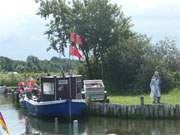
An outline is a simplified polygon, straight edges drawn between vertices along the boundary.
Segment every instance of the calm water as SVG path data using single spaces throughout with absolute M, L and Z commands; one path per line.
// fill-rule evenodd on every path
M 80 120 L 79 119 L 78 129 L 73 129 L 73 125 L 74 124 L 59 120 L 59 123 L 57 124 L 54 119 L 39 119 L 32 117 L 27 116 L 24 112 L 13 105 L 10 97 L 5 97 L 4 95 L 0 95 L 0 111 L 3 115 L 6 122 L 11 135 L 20 135 L 26 132 L 29 132 L 40 135 L 68 135 L 72 134 L 77 131 L 79 135 L 104 135 L 109 133 L 115 133 L 119 135 L 180 135 L 180 120 L 130 120 L 106 118 L 92 117 L 84 118 Z M 2 130 L 0 127 L 0 131 Z

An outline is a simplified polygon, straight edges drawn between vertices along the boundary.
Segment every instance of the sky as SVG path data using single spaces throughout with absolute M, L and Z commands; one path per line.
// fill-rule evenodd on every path
M 46 24 L 45 20 L 36 14 L 38 9 L 38 5 L 32 0 L 0 0 L 0 56 L 3 56 L 18 60 L 26 60 L 27 56 L 31 55 L 36 56 L 41 59 L 49 59 L 54 56 L 59 56 L 55 51 L 51 51 L 47 52 L 46 49 L 48 48 L 49 44 L 47 37 L 43 34 L 46 29 L 45 24 Z M 148 37 L 152 38 L 152 42 L 156 42 L 159 40 L 163 40 L 166 36 L 176 40 L 177 47 L 180 48 L 180 1 L 178 0 L 111 0 L 113 4 L 116 3 L 120 6 L 122 6 L 122 10 L 126 16 L 131 17 L 132 23 L 134 25 L 132 29 L 134 31 L 142 34 L 146 34 Z

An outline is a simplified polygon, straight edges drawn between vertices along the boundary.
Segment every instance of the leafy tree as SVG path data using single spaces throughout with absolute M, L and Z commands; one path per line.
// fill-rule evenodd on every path
M 120 8 L 116 5 L 110 4 L 109 0 L 73 0 L 72 3 L 67 3 L 63 0 L 48 0 L 44 1 L 42 0 L 38 0 L 40 5 L 38 14 L 45 19 L 49 18 L 48 29 L 45 34 L 47 34 L 50 41 L 50 47 L 60 53 L 64 54 L 64 49 L 68 44 L 69 32 L 73 31 L 76 33 L 81 35 L 83 41 L 83 45 L 81 49 L 85 58 L 85 63 L 86 61 L 85 68 L 86 66 L 89 78 L 97 77 L 97 74 L 93 74 L 93 67 L 96 69 L 100 69 L 100 72 L 102 72 L 99 66 L 103 62 L 103 58 L 108 49 L 114 45 L 118 42 L 119 37 L 123 36 L 124 37 L 128 37 L 131 33 L 130 29 L 131 25 L 129 24 L 130 19 L 125 17 L 122 12 Z
M 13 64 L 12 66 L 13 61 L 10 59 L 6 57 L 0 57 L 0 63 L 2 72 L 3 71 L 12 71 L 13 69 Z
M 37 72 L 41 71 L 40 62 L 40 61 L 37 57 L 33 56 L 28 56 L 26 62 L 27 60 L 26 65 L 26 67 L 27 71 L 32 72 Z
M 152 76 L 155 70 L 157 70 L 160 72 L 161 80 L 161 85 L 162 91 L 165 91 L 172 88 L 176 87 L 179 81 L 178 76 L 179 76 L 180 66 L 180 51 L 175 46 L 175 41 L 168 38 L 165 38 L 165 39 L 158 42 L 154 45 L 150 45 L 143 51 L 145 52 L 143 56 L 142 57 L 142 62 L 138 71 L 135 78 L 134 84 L 136 84 L 136 89 L 138 86 L 138 88 L 146 90 L 149 89 L 149 83 Z
M 15 67 L 15 71 L 18 72 L 25 72 L 26 68 L 25 70 L 25 65 L 21 64 L 19 64 Z
M 129 89 L 133 90 L 134 86 L 137 82 L 134 82 L 135 79 L 139 69 L 143 61 L 143 58 L 145 47 L 146 49 L 149 44 L 149 39 L 145 36 L 139 35 L 135 35 L 130 37 L 125 40 L 120 41 L 114 48 L 110 49 L 108 53 L 106 55 L 104 65 L 103 64 L 106 74 L 105 78 L 106 82 L 109 86 L 110 87 L 114 89 L 125 90 Z M 138 82 L 140 81 L 142 80 L 138 80 Z

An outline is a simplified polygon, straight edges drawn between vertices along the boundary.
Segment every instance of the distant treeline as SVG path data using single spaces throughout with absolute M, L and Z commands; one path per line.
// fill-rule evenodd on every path
M 37 57 L 33 56 L 28 56 L 26 60 L 26 61 L 15 60 L 5 57 L 0 57 L 0 72 L 13 72 L 24 73 L 31 72 L 38 73 L 59 72 L 63 72 L 61 71 L 67 72 L 71 69 L 72 70 L 76 70 L 80 64 L 80 62 L 76 60 L 70 60 L 70 61 L 67 59 L 61 59 L 57 57 L 53 57 L 49 60 L 41 60 Z

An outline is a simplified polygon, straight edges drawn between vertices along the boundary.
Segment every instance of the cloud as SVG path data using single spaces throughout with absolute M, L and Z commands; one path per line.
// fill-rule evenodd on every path
M 122 6 L 122 10 L 125 14 L 127 16 L 131 16 L 132 20 L 132 22 L 134 25 L 133 30 L 142 34 L 146 34 L 154 40 L 156 41 L 159 40 L 164 39 L 164 37 L 172 37 L 177 39 L 177 47 L 179 47 L 180 49 L 180 33 L 178 28 L 180 27 L 180 1 L 178 0 L 112 0 L 112 2 Z
M 137 0 L 138 9 L 139 8 L 143 10 L 146 10 L 153 9 L 157 7 L 159 7 L 157 6 L 161 3 L 160 2 L 159 0 Z
M 117 3 L 117 4 L 122 6 L 122 10 L 125 14 L 127 16 L 131 16 L 133 21 L 136 20 L 152 20 L 157 21 L 161 20 L 165 21 L 180 20 L 180 13 L 179 15 L 180 9 L 180 1 L 178 0 L 112 0 L 113 3 Z
M 36 19 L 36 20 L 41 17 L 38 16 L 37 18 L 36 15 L 35 15 L 38 9 L 38 5 L 36 4 L 34 0 L 0 0 L 0 17 L 1 21 L 0 22 L 0 26 L 3 26 L 3 30 L 1 27 L 1 32 L 2 30 L 6 31 L 8 29 L 19 29 L 26 23 L 30 21 L 35 21 L 29 19 Z
M 44 20 L 43 20 L 38 16 L 36 14 L 38 8 L 34 0 L 0 0 L 0 20 L 1 18 L 0 25 L 0 40 L 1 44 L 2 42 L 4 43 L 9 41 L 14 42 L 20 41 L 26 39 L 32 35 L 37 35 L 44 32 L 45 27 L 44 26 Z
M 112 0 L 113 3 L 118 3 L 116 4 L 121 5 L 125 7 L 135 7 L 132 9 L 147 10 L 151 10 L 157 8 L 173 8 L 180 7 L 180 1 L 178 0 Z
M 38 16 L 37 17 L 36 13 L 38 9 L 38 5 L 35 4 L 34 0 L 0 0 L 0 20 L 1 18 L 0 25 L 0 55 L 2 56 L 6 56 L 11 58 L 24 59 L 30 54 L 37 56 L 41 58 L 46 58 L 50 57 L 50 54 L 46 52 L 46 48 L 49 46 L 49 42 L 47 40 L 45 36 L 42 36 L 46 28 L 45 27 L 45 21 Z M 52 53 L 51 54 L 53 57 Z
M 16 17 L 18 14 L 18 16 L 21 15 L 26 15 L 31 14 L 36 12 L 37 6 L 34 1 L 35 0 L 0 0 L 0 16 L 12 17 Z

